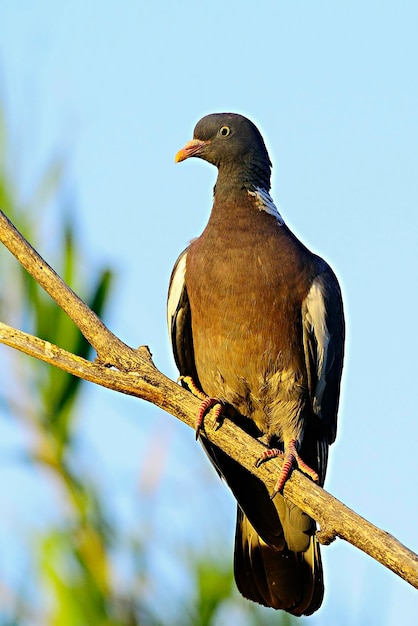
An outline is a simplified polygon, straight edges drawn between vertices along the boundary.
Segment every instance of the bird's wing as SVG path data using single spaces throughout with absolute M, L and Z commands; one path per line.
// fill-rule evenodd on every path
M 302 305 L 303 336 L 304 348 L 312 412 L 317 419 L 315 426 L 318 449 L 318 462 L 321 484 L 325 477 L 328 453 L 328 446 L 335 440 L 337 428 L 337 418 L 344 351 L 344 343 L 345 329 L 343 307 L 341 293 L 337 279 L 330 268 L 326 267 L 313 281 L 309 292 Z
M 190 305 L 185 282 L 186 263 L 188 247 L 179 256 L 174 266 L 171 276 L 169 285 L 167 305 L 167 317 L 169 336 L 171 341 L 173 354 L 178 370 L 182 376 L 191 376 L 196 384 L 199 384 L 195 363 L 192 332 Z

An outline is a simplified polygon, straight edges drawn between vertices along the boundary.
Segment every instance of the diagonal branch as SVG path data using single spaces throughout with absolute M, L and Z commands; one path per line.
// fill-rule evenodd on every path
M 144 399 L 158 406 L 194 428 L 199 401 L 191 394 L 166 377 L 154 366 L 148 349 L 143 347 L 136 350 L 128 346 L 115 336 L 87 306 L 60 278 L 14 227 L 4 214 L 0 212 L 0 239 L 35 279 L 71 318 L 96 351 L 99 358 L 93 363 L 68 352 L 48 342 L 0 323 L 0 342 L 57 367 L 73 375 L 117 391 Z M 418 589 L 418 556 L 389 534 L 367 521 L 310 480 L 299 471 L 294 471 L 284 487 L 283 495 L 315 519 L 321 527 L 317 537 L 324 543 L 328 543 L 338 536 L 354 545 L 413 585 Z M 269 491 L 273 491 L 282 463 L 280 457 L 256 468 L 255 463 L 264 446 L 226 418 L 220 430 L 208 429 L 204 436 L 264 482 Z
M 96 315 L 71 289 L 46 262 L 13 225 L 4 213 L 0 210 L 0 240 L 17 259 L 20 263 L 36 281 L 67 314 L 97 353 L 99 360 L 104 363 L 128 370 L 134 368 L 141 356 L 115 336 Z

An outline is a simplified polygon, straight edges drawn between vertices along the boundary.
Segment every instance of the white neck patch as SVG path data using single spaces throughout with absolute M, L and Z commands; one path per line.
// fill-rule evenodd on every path
M 284 225 L 284 221 L 268 191 L 257 186 L 254 190 L 248 190 L 248 194 L 255 197 L 255 202 L 257 207 L 260 211 L 264 211 L 271 215 L 275 217 L 280 225 Z

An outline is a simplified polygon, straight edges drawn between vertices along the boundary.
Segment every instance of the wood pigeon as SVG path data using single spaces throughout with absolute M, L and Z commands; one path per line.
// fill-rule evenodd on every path
M 271 162 L 261 134 L 249 119 L 234 113 L 219 113 L 204 116 L 195 127 L 194 136 L 176 156 L 176 163 L 193 156 L 204 160 L 218 167 L 212 210 L 206 228 L 180 255 L 172 272 L 168 297 L 168 321 L 175 361 L 181 374 L 210 399 L 202 404 L 203 410 L 215 402 L 221 403 L 224 412 L 246 430 L 266 443 L 268 447 L 260 462 L 272 456 L 284 455 L 284 468 L 276 486 L 279 493 L 294 464 L 323 486 L 326 471 L 329 445 L 335 440 L 344 346 L 344 316 L 340 288 L 334 273 L 325 261 L 308 250 L 287 227 L 270 195 Z M 285 610 L 297 616 L 311 614 L 321 606 L 324 590 L 320 550 L 315 535 L 315 521 L 278 493 L 272 498 L 260 481 L 202 437 L 201 441 L 217 470 L 229 485 L 238 502 L 234 563 L 235 579 L 240 592 L 247 598 L 266 606 Z

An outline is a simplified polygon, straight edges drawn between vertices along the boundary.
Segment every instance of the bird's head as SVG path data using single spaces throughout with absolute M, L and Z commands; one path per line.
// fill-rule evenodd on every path
M 229 186 L 238 184 L 242 188 L 249 188 L 258 187 L 268 191 L 270 187 L 271 163 L 262 137 L 256 126 L 248 119 L 241 115 L 232 113 L 215 113 L 203 117 L 197 124 L 194 130 L 193 138 L 176 154 L 175 161 L 180 162 L 192 156 L 204 159 L 218 168 L 219 174 L 216 188 L 218 189 L 221 184 Z

